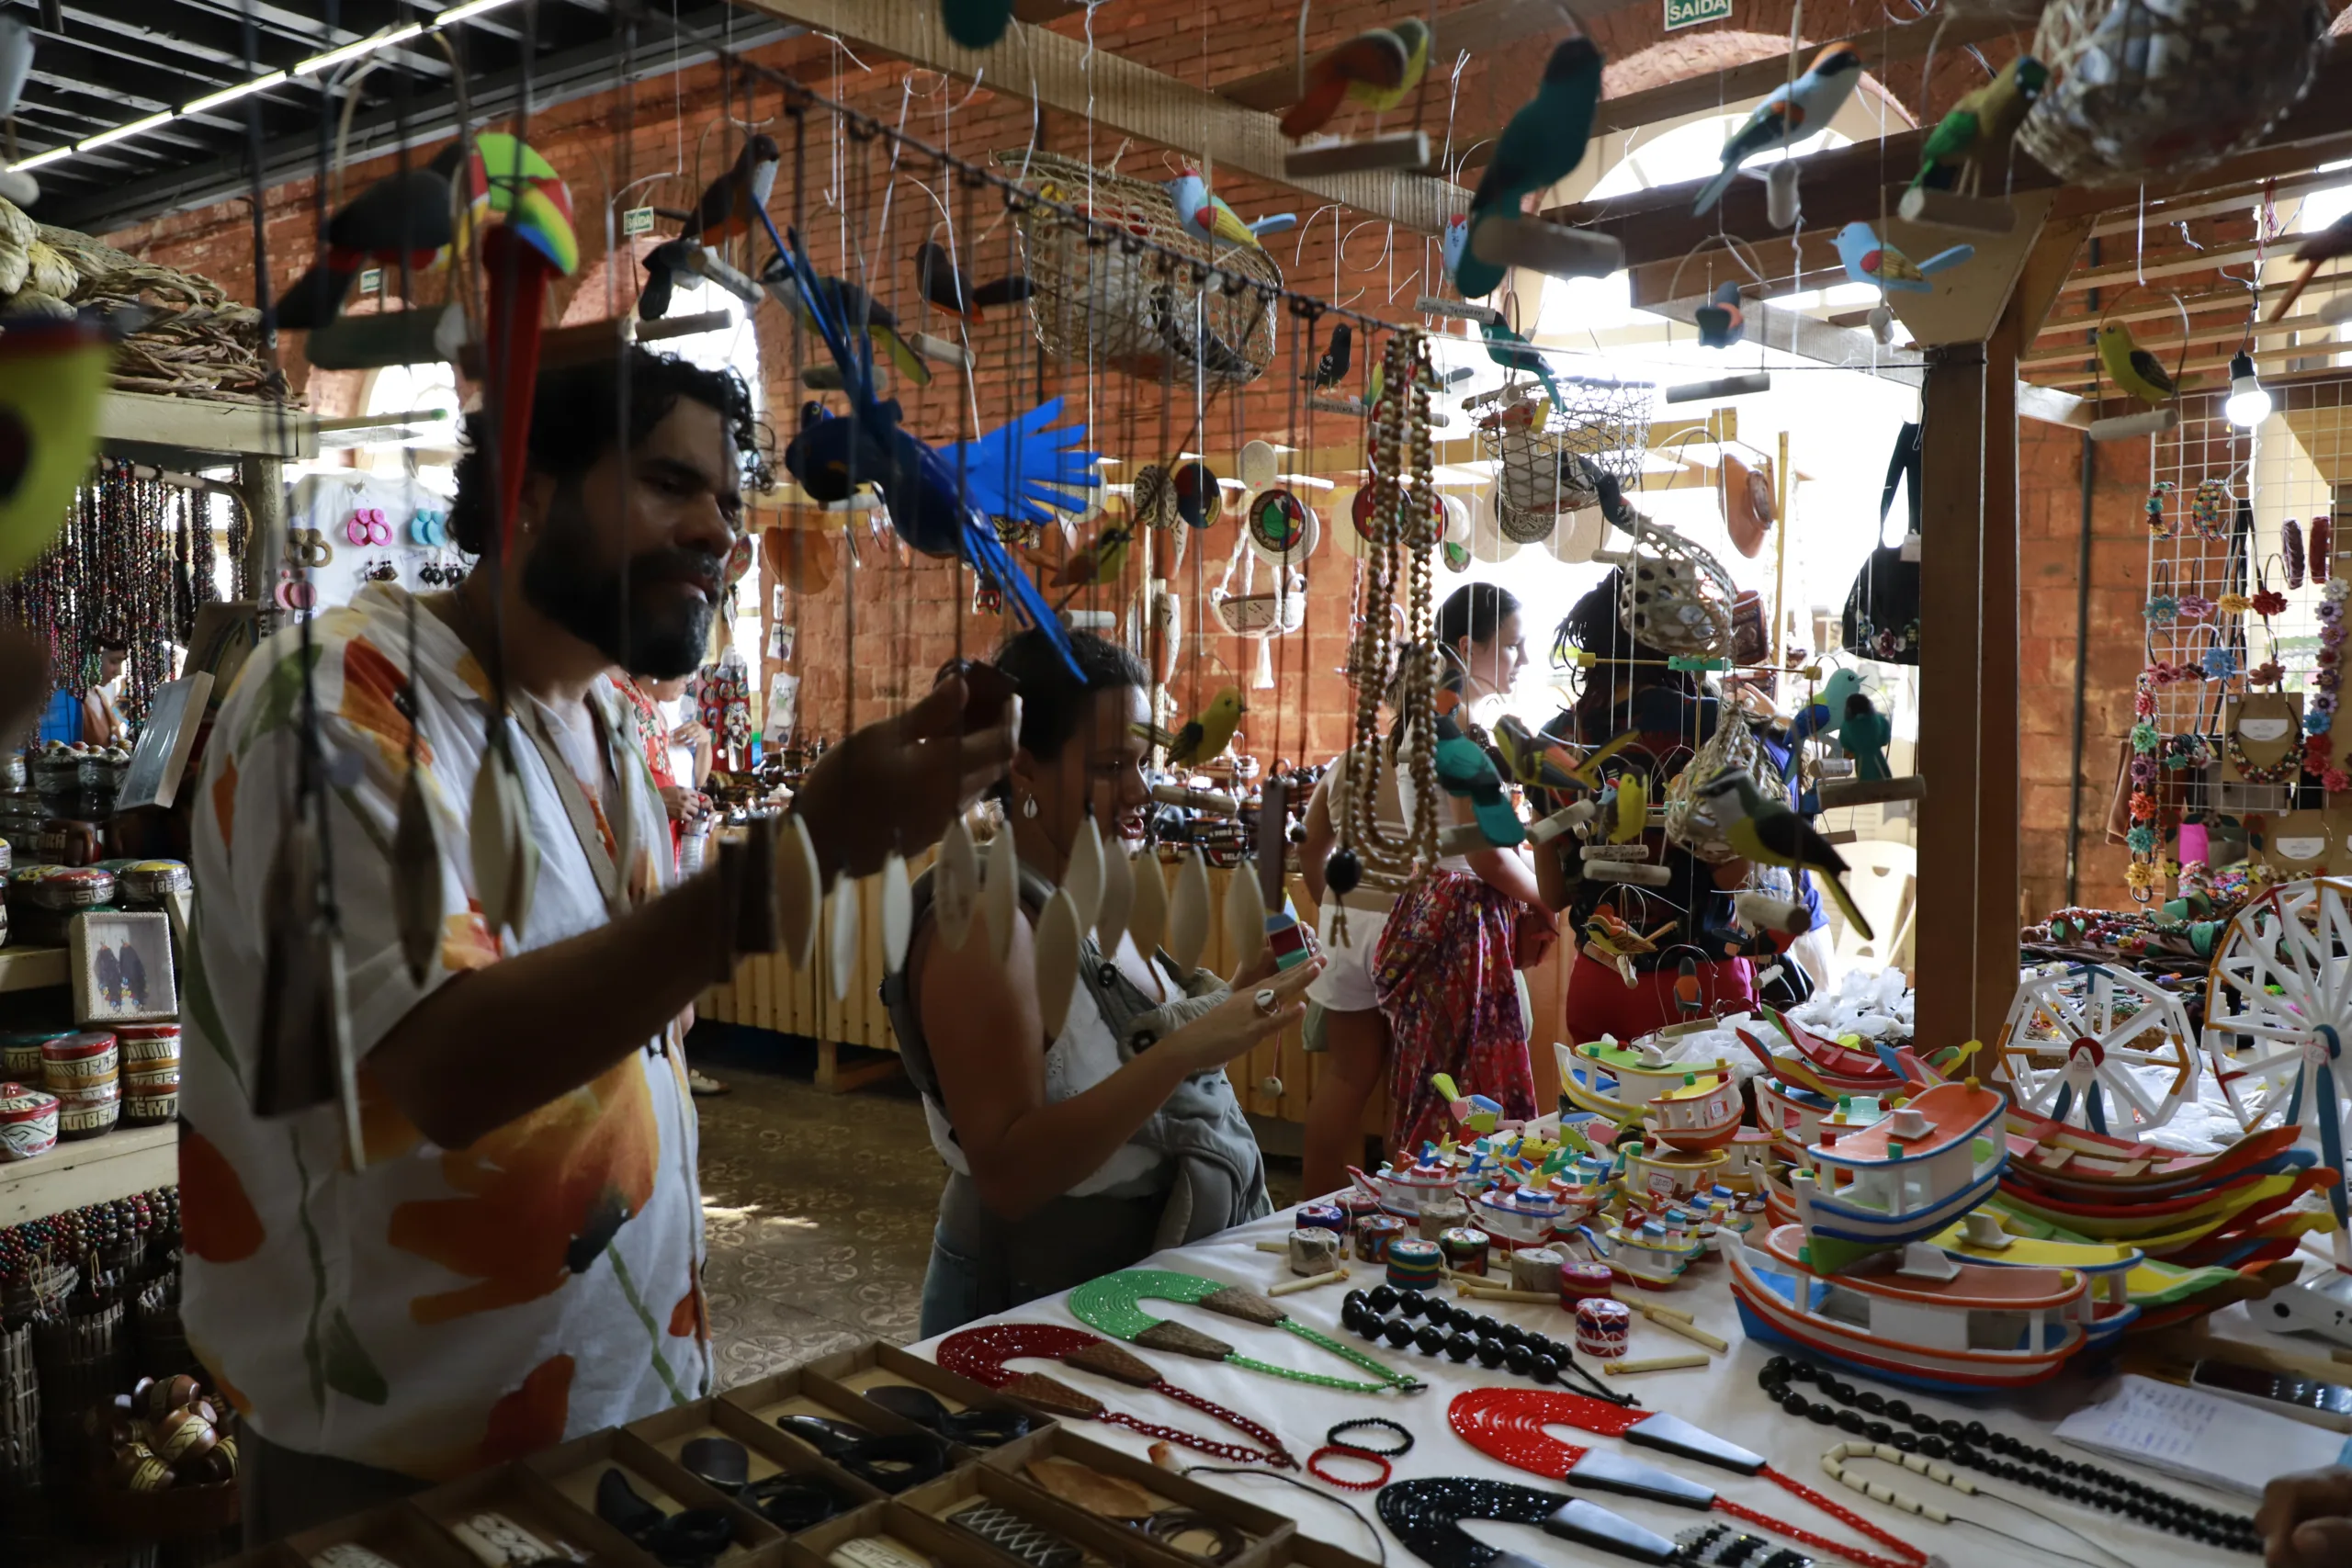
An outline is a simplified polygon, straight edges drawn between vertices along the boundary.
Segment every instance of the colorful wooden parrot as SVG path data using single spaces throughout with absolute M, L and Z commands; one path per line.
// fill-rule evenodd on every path
M 481 350 L 485 374 L 485 407 L 495 412 L 500 459 L 500 548 L 510 547 L 526 466 L 525 454 L 537 373 L 539 335 L 548 279 L 576 272 L 580 256 L 568 187 L 543 156 L 514 136 L 494 133 L 477 136 L 469 169 L 471 201 L 463 228 L 469 232 L 485 213 L 503 218 L 479 241 L 487 299 L 486 339 Z
M 1437 783 L 1451 795 L 1471 801 L 1476 827 L 1488 842 L 1498 847 L 1510 847 L 1524 840 L 1525 831 L 1504 790 L 1502 783 L 1484 748 L 1461 736 L 1449 736 L 1438 742 L 1432 758 Z
M 115 347 L 110 334 L 96 320 L 79 316 L 62 318 L 0 315 L 0 575 L 12 575 L 48 547 L 65 522 L 74 491 L 93 465 L 101 398 L 107 387 Z
M 1566 406 L 1544 353 L 1500 321 L 1488 321 L 1480 327 L 1489 361 L 1506 369 L 1530 372 L 1544 385 L 1555 409 Z
M 465 151 L 462 141 L 448 144 L 426 164 L 377 181 L 334 214 L 324 228 L 325 254 L 283 294 L 275 306 L 277 326 L 285 331 L 306 331 L 323 326 L 337 317 L 358 274 L 371 265 L 397 267 L 404 256 L 413 274 L 427 273 L 445 265 L 455 232 L 452 179 Z
M 933 375 L 927 364 L 901 333 L 896 314 L 875 299 L 865 289 L 842 278 L 827 276 L 819 279 L 828 289 L 846 322 L 887 354 L 896 373 L 917 386 L 928 386 Z M 816 321 L 798 288 L 796 269 L 780 254 L 771 259 L 760 280 L 774 299 L 813 329 Z
M 1166 740 L 1168 763 L 1171 766 L 1195 766 L 1222 753 L 1230 743 L 1240 718 L 1249 712 L 1239 689 L 1232 685 L 1218 689 L 1206 708 Z
M 1602 55 L 1591 40 L 1578 34 L 1561 42 L 1551 55 L 1536 96 L 1516 112 L 1499 138 L 1471 202 L 1462 253 L 1453 266 L 1455 282 L 1465 299 L 1481 299 L 1501 285 L 1504 267 L 1480 260 L 1467 243 L 1467 233 L 1487 216 L 1518 217 L 1524 197 L 1544 190 L 1572 172 L 1582 160 L 1601 89 Z
M 1708 304 L 1699 307 L 1693 315 L 1702 346 L 1720 349 L 1733 346 L 1744 340 L 1744 314 L 1739 286 L 1736 281 L 1725 281 L 1714 289 Z
M 2051 79 L 2048 67 L 2033 56 L 2020 54 L 2006 63 L 1991 81 L 1962 97 L 1936 126 L 1922 147 L 1922 164 L 1910 187 L 1952 190 L 1973 196 L 1981 187 L 1985 168 L 2006 163 L 2014 135 Z
M 1057 399 L 957 451 L 934 449 L 905 429 L 898 402 L 875 395 L 872 337 L 855 332 L 836 286 L 817 276 L 795 236 L 778 237 L 762 213 L 817 333 L 834 359 L 850 408 L 846 416 L 833 416 L 814 403 L 804 408 L 804 426 L 786 454 L 786 467 L 805 487 L 841 488 L 866 479 L 880 489 L 893 527 L 905 543 L 936 558 L 961 558 L 1012 599 L 1023 616 L 1053 643 L 1072 676 L 1080 675 L 1066 628 L 1032 580 L 1008 554 L 990 520 L 1001 516 L 1041 525 L 1052 519 L 1054 505 L 1074 509 L 1091 484 L 1098 454 L 1080 449 L 1087 437 L 1083 426 L 1060 426 L 1061 402 Z
M 1161 183 L 1170 195 L 1183 230 L 1193 238 L 1212 245 L 1231 244 L 1261 249 L 1261 236 L 1283 231 L 1296 224 L 1295 213 L 1272 214 L 1245 223 L 1224 200 L 1210 190 L 1199 168 L 1185 165 L 1175 178 Z
M 1283 134 L 1296 140 L 1324 128 L 1346 103 L 1353 102 L 1380 114 L 1393 108 L 1419 85 L 1428 66 L 1431 40 L 1428 25 L 1419 17 L 1406 17 L 1390 28 L 1369 28 L 1318 58 L 1307 67 L 1306 93 L 1282 118 Z
M 2115 322 L 2100 326 L 2096 338 L 2099 359 L 2119 388 L 2131 396 L 2152 406 L 2170 401 L 2177 390 L 2173 378 L 2153 355 L 2138 346 L 2127 324 Z
M 1854 281 L 1877 287 L 1887 292 L 1930 292 L 1930 276 L 1973 259 L 1973 245 L 1956 244 L 1917 264 L 1894 246 L 1883 243 L 1869 221 L 1858 220 L 1848 223 L 1838 234 L 1836 243 L 1847 275 Z
M 1840 42 L 1823 49 L 1802 76 L 1773 90 L 1725 142 L 1721 153 L 1722 170 L 1702 187 L 1693 212 L 1702 215 L 1716 206 L 1747 159 L 1765 152 L 1788 147 L 1824 129 L 1846 103 L 1863 74 L 1862 58 L 1851 44 Z
M 919 287 L 926 302 L 943 312 L 977 324 L 984 319 L 984 307 L 1008 306 L 1028 300 L 1034 292 L 1034 281 L 1025 276 L 1013 275 L 973 288 L 945 248 L 934 242 L 927 242 L 916 252 L 915 264 Z
M 1736 854 L 1753 863 L 1817 873 L 1850 924 L 1865 941 L 1875 935 L 1840 879 L 1846 864 L 1818 831 L 1783 802 L 1762 795 L 1747 773 L 1733 769 L 1701 787 L 1699 793 L 1712 803 L 1712 818 Z
M 684 232 L 713 247 L 737 236 L 756 232 L 762 227 L 755 215 L 764 210 L 780 163 L 780 150 L 774 138 L 759 132 L 746 141 L 733 164 L 707 186 L 684 227 Z
M 1512 714 L 1499 716 L 1491 734 L 1514 780 L 1524 786 L 1565 793 L 1578 789 L 1581 783 L 1574 771 L 1576 765 L 1568 747 L 1529 730 L 1523 720 Z

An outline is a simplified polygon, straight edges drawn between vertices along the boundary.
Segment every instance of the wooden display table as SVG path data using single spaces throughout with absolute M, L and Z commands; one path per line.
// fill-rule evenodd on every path
M 28 1160 L 0 1163 L 0 1226 L 13 1225 L 82 1206 L 123 1198 L 177 1182 L 177 1122 L 151 1126 L 119 1128 L 96 1138 L 60 1142 L 51 1151 Z

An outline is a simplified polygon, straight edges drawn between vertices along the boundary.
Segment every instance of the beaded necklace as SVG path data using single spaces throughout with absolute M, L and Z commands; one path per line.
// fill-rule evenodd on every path
M 1309 1384 L 1351 1393 L 1417 1392 L 1425 1385 L 1297 1321 L 1273 1302 L 1253 1292 L 1202 1277 L 1165 1270 L 1131 1269 L 1114 1272 L 1075 1288 L 1068 1303 L 1073 1315 L 1116 1338 L 1148 1348 L 1166 1349 Z M 1277 1326 L 1372 1373 L 1379 1382 L 1368 1382 L 1298 1370 L 1243 1357 L 1224 1342 L 1176 1323 L 1154 1318 L 1138 1304 L 1148 1298 L 1197 1305 L 1264 1326 Z
M 1871 1390 L 1861 1390 L 1807 1362 L 1775 1355 L 1758 1371 L 1758 1386 L 1788 1413 L 1880 1443 L 2051 1493 L 2070 1501 L 2132 1517 L 2160 1530 L 2227 1550 L 2259 1553 L 2261 1538 L 2250 1518 L 2203 1506 L 2086 1461 L 2071 1460 L 1985 1427 L 1981 1422 L 1941 1419 Z M 1808 1384 L 1820 1398 L 1811 1400 L 1795 1384 Z
M 1385 1341 L 1400 1349 L 1410 1347 L 1431 1358 L 1442 1353 L 1459 1364 L 1475 1357 L 1487 1371 L 1500 1369 L 1546 1386 L 1572 1377 L 1597 1397 L 1616 1404 L 1639 1406 L 1635 1397 L 1611 1389 L 1575 1360 L 1569 1347 L 1554 1342 L 1542 1334 L 1410 1291 L 1396 1292 L 1384 1285 L 1368 1292 L 1351 1292 L 1343 1301 L 1342 1325 L 1370 1342 Z M 1392 1305 L 1399 1311 L 1395 1319 L 1381 1315 Z
M 1773 1469 L 1763 1458 L 1725 1443 L 1678 1445 L 1674 1450 L 1742 1473 L 1760 1476 L 1896 1553 L 1891 1557 L 1868 1552 L 1782 1521 L 1671 1473 L 1617 1456 L 1600 1456 L 1554 1437 L 1544 1428 L 1557 1425 L 1602 1435 L 1627 1436 L 1647 1424 L 1674 1421 L 1674 1417 L 1633 1413 L 1572 1393 L 1506 1388 L 1472 1390 L 1455 1397 L 1448 1412 L 1456 1434 L 1488 1456 L 1543 1477 L 1623 1491 L 1679 1506 L 1719 1511 L 1753 1526 L 1868 1568 L 1925 1568 L 1929 1556 L 1796 1480 Z M 1679 1437 L 1679 1424 L 1667 1431 Z
M 940 1366 L 1065 1417 L 1099 1420 L 1222 1459 L 1264 1464 L 1277 1470 L 1296 1468 L 1296 1461 L 1272 1432 L 1251 1420 L 1166 1381 L 1148 1364 L 1099 1337 L 1075 1329 L 1043 1324 L 1001 1324 L 951 1334 L 937 1348 Z M 1237 1428 L 1257 1440 L 1259 1448 L 1208 1438 L 1191 1432 L 1142 1421 L 1045 1374 L 1014 1372 L 1005 1363 L 1021 1357 L 1050 1359 L 1167 1396 Z
M 1933 1504 L 1914 1499 L 1860 1475 L 1849 1461 L 1871 1459 L 1884 1460 L 1968 1496 L 1999 1502 L 2077 1539 L 2113 1563 L 2126 1562 L 2073 1528 L 2022 1503 L 1979 1487 L 1947 1466 L 1929 1460 L 1915 1450 L 1906 1452 L 1891 1445 L 1864 1442 L 1840 1443 L 1824 1453 L 1822 1463 L 1825 1472 L 1839 1483 L 1883 1504 L 1942 1525 L 1964 1524 L 2019 1546 L 2086 1568 L 2101 1568 L 2088 1560 L 2059 1552 L 1969 1517 L 1965 1512 L 1956 1515 Z

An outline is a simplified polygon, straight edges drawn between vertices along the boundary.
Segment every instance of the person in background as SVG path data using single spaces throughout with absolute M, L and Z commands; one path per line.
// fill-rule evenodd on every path
M 727 889 L 716 869 L 673 886 L 654 794 L 610 673 L 681 674 L 704 649 L 740 526 L 753 406 L 740 378 L 634 348 L 538 378 L 506 568 L 423 596 L 384 582 L 256 648 L 223 705 L 192 821 L 195 897 L 181 979 L 187 999 L 179 1171 L 185 1255 L 182 1318 L 196 1359 L 245 1422 L 239 1478 L 249 1542 L 257 1544 L 707 1395 L 715 1372 L 699 1271 L 704 1255 L 696 1141 L 674 1026 L 732 940 Z M 812 772 L 795 801 L 827 876 L 877 871 L 890 849 L 919 850 L 1010 763 L 1019 713 L 967 730 L 961 683 L 950 681 L 914 709 L 854 734 Z M 341 1107 L 330 1100 L 265 1118 L 254 1110 L 277 1055 L 263 1048 L 279 900 L 272 896 L 287 826 L 307 804 L 332 854 L 365 1146 L 347 1149 Z M 503 735 L 538 867 L 518 929 L 492 931 L 468 847 L 475 784 L 494 733 Z M 405 962 L 391 844 L 410 766 L 426 769 L 439 852 L 435 934 L 421 979 Z M 484 450 L 492 429 L 473 415 L 448 523 L 462 548 L 479 553 L 501 527 Z M 334 784 L 306 804 L 293 791 L 300 757 Z M 295 671 L 309 675 L 311 716 L 280 700 Z M 505 700 L 483 678 L 503 643 Z M 618 820 L 629 822 L 637 852 L 617 864 Z
M 1302 1192 L 1315 1197 L 1348 1184 L 1347 1165 L 1359 1153 L 1365 1108 L 1389 1063 L 1392 1043 L 1374 977 L 1374 962 L 1386 920 L 1404 882 L 1366 868 L 1354 890 L 1343 897 L 1327 892 L 1325 866 L 1353 808 L 1352 780 L 1377 777 L 1374 807 L 1375 822 L 1391 843 L 1406 838 L 1408 829 L 1399 804 L 1397 772 L 1384 753 L 1384 742 L 1376 733 L 1367 746 L 1341 753 L 1326 771 L 1308 804 L 1300 852 L 1302 874 L 1318 907 L 1317 942 L 1328 961 L 1324 973 L 1309 987 L 1305 1047 L 1327 1055 L 1307 1109 L 1302 1163 Z
M 2342 1568 L 2352 1562 L 2352 1468 L 2340 1465 L 2275 1478 L 2267 1483 L 2255 1523 L 2265 1538 L 2264 1568 Z
M 130 652 L 128 642 L 120 637 L 104 637 L 98 641 L 99 673 L 97 682 L 84 693 L 81 739 L 87 745 L 129 747 L 130 740 L 130 728 L 120 710 L 119 701 Z
M 1541 962 L 1558 932 L 1523 848 L 1489 846 L 1441 859 L 1434 872 L 1400 895 L 1385 926 L 1374 968 L 1380 1006 L 1394 1039 L 1389 1155 L 1400 1159 L 1449 1133 L 1452 1122 L 1431 1076 L 1449 1074 L 1463 1094 L 1482 1093 L 1498 1101 L 1506 1118 L 1529 1119 L 1536 1115 L 1527 1010 L 1516 972 Z M 1485 746 L 1486 733 L 1468 719 L 1473 704 L 1509 690 L 1525 660 L 1519 602 L 1495 584 L 1472 582 L 1458 589 L 1441 607 L 1434 628 L 1442 661 L 1436 721 L 1440 741 L 1458 735 Z M 1390 739 L 1398 760 L 1400 810 L 1408 822 L 1416 813 L 1416 790 L 1405 759 L 1414 740 L 1411 723 L 1399 723 Z M 1436 803 L 1440 828 L 1476 821 L 1471 800 L 1448 795 Z
M 1300 1019 L 1301 995 L 1323 965 L 1316 957 L 1279 975 L 1266 948 L 1227 985 L 1203 970 L 1182 975 L 1164 951 L 1144 955 L 1125 933 L 1109 953 L 1084 938 L 1066 1021 L 1050 1038 L 1041 1021 L 1033 924 L 1064 873 L 1081 827 L 1091 816 L 1114 854 L 1140 837 L 1151 801 L 1146 781 L 1147 675 L 1132 653 L 1091 634 L 1071 633 L 1078 679 L 1041 632 L 1014 636 L 994 661 L 1021 696 L 1023 715 L 1006 816 L 1022 870 L 1019 909 L 1001 960 L 978 912 L 959 948 L 943 941 L 933 915 L 931 874 L 917 880 L 915 933 L 906 967 L 883 987 L 906 1071 L 921 1090 L 933 1145 L 949 1169 L 923 1291 L 920 1335 L 927 1338 L 1271 1213 L 1262 1158 L 1225 1071 L 1226 1064 Z M 1148 857 L 1135 866 L 1137 876 L 1159 874 Z

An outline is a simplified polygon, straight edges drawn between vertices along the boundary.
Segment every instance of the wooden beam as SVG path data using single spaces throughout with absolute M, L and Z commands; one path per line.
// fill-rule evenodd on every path
M 2294 345 L 2267 347 L 2256 346 L 2247 351 L 2257 366 L 2283 366 L 2298 360 L 2320 358 L 2352 351 L 2352 344 L 2331 339 Z M 2091 385 L 2098 378 L 2094 369 L 2081 366 L 2054 367 L 2041 365 L 2027 367 L 2022 373 L 2039 385 L 2062 387 Z M 2225 369 L 2237 349 L 2233 341 L 2228 352 L 2194 355 L 2177 370 L 2179 362 L 2174 355 L 2159 353 L 2157 356 L 2168 373 L 2189 375 Z M 2346 367 L 2346 375 L 2352 375 L 2352 367 Z M 2170 346 L 2178 348 L 2177 338 Z
M 101 400 L 97 433 L 102 448 L 112 455 L 143 459 L 174 450 L 227 456 L 259 456 L 297 461 L 318 455 L 316 418 L 303 410 L 277 405 L 110 390 Z
M 1449 75 L 1452 59 L 1461 51 L 1478 53 L 1498 51 L 1540 33 L 1566 29 L 1577 19 L 1563 0 L 1476 0 L 1471 5 L 1438 16 L 1430 56 L 1429 92 L 1439 93 Z M 1299 70 L 1295 56 L 1277 65 L 1215 89 L 1217 95 L 1247 107 L 1268 111 L 1287 107 L 1295 98 Z M 1309 61 L 1318 61 L 1331 51 L 1328 49 L 1314 51 Z
M 1007 90 L 1029 85 L 1045 107 L 1091 117 L 1113 130 L 1203 157 L 1220 168 L 1241 170 L 1421 233 L 1440 233 L 1449 217 L 1467 208 L 1468 193 L 1438 179 L 1410 173 L 1381 172 L 1314 178 L 1287 176 L 1283 166 L 1288 144 L 1273 118 L 1076 39 L 1015 20 L 989 51 L 969 51 L 949 39 L 932 0 L 741 0 L 743 6 L 968 82 L 983 74 Z
M 2267 246 L 2250 243 L 2216 247 L 2201 254 L 2168 254 L 2155 260 L 2113 265 L 2073 275 L 2064 280 L 2064 289 L 2073 291 L 2125 287 L 2143 279 L 2162 279 L 2249 264 L 2287 248 L 2280 241 L 2272 241 Z
M 2027 371 L 2052 365 L 2068 365 L 2095 355 L 2095 349 L 2087 340 L 2088 321 L 2076 328 L 2078 341 L 2070 346 L 2035 348 L 2021 356 L 2020 365 Z M 2245 324 L 2242 311 L 2231 320 L 2192 332 L 2185 341 L 2193 346 L 2220 343 L 2237 344 L 2245 335 Z M 2275 324 L 2257 327 L 2257 338 L 2278 333 L 2319 330 L 2326 326 L 2316 314 L 2299 313 Z M 2185 342 L 2177 331 L 2165 336 L 2134 333 L 2136 344 L 2163 359 Z
M 1937 1032 L 1921 1040 L 1928 1050 L 1989 1036 L 2002 1018 L 1980 1019 L 1976 983 L 1980 805 L 1989 766 L 1979 760 L 1985 741 L 1979 681 L 1988 637 L 1984 611 L 1986 445 L 1985 350 L 1982 344 L 1951 344 L 1930 352 L 1923 395 L 1923 504 L 1920 582 L 1920 711 L 1941 716 L 1921 728 L 1916 755 L 1930 793 L 1919 815 L 1915 984 L 1919 1019 L 1936 1021 Z M 2014 689 L 2001 724 L 2013 735 L 2017 725 Z
M 1983 486 L 1973 791 L 1975 795 L 1973 969 L 1969 1039 L 1987 1040 L 2001 1028 L 2017 988 L 2021 908 L 2019 838 L 2022 788 L 2019 765 L 2020 466 L 2016 360 L 2039 312 L 2022 280 L 1985 345 L 1983 370 Z M 2067 245 L 2058 271 L 2074 251 Z
M 2015 394 L 2018 418 L 2086 430 L 2098 415 L 2097 405 L 2075 395 L 2020 380 L 2017 385 Z
M 1921 355 L 1915 350 L 1882 347 L 1868 332 L 1833 326 L 1821 319 L 1764 301 L 1750 301 L 1743 307 L 1750 340 L 1823 365 L 1875 374 L 1884 379 L 1917 389 L 1923 383 L 1925 372 Z M 1695 325 L 1695 311 L 1707 301 L 1702 297 L 1690 297 L 1648 308 L 1683 324 Z
M 2177 323 L 2181 312 L 2171 297 L 2159 294 L 2114 310 L 2081 310 L 2046 320 L 2038 336 L 2087 333 L 2103 321 L 2126 323 L 2165 321 Z M 2226 288 L 2217 290 L 2181 295 L 2180 303 L 2187 306 L 2193 327 L 2199 316 L 2214 312 L 2226 313 L 2229 319 L 2243 324 L 2251 297 L 2244 288 Z M 2259 305 L 2268 305 L 2283 296 L 2290 285 L 2282 282 L 2266 286 L 2255 299 Z

